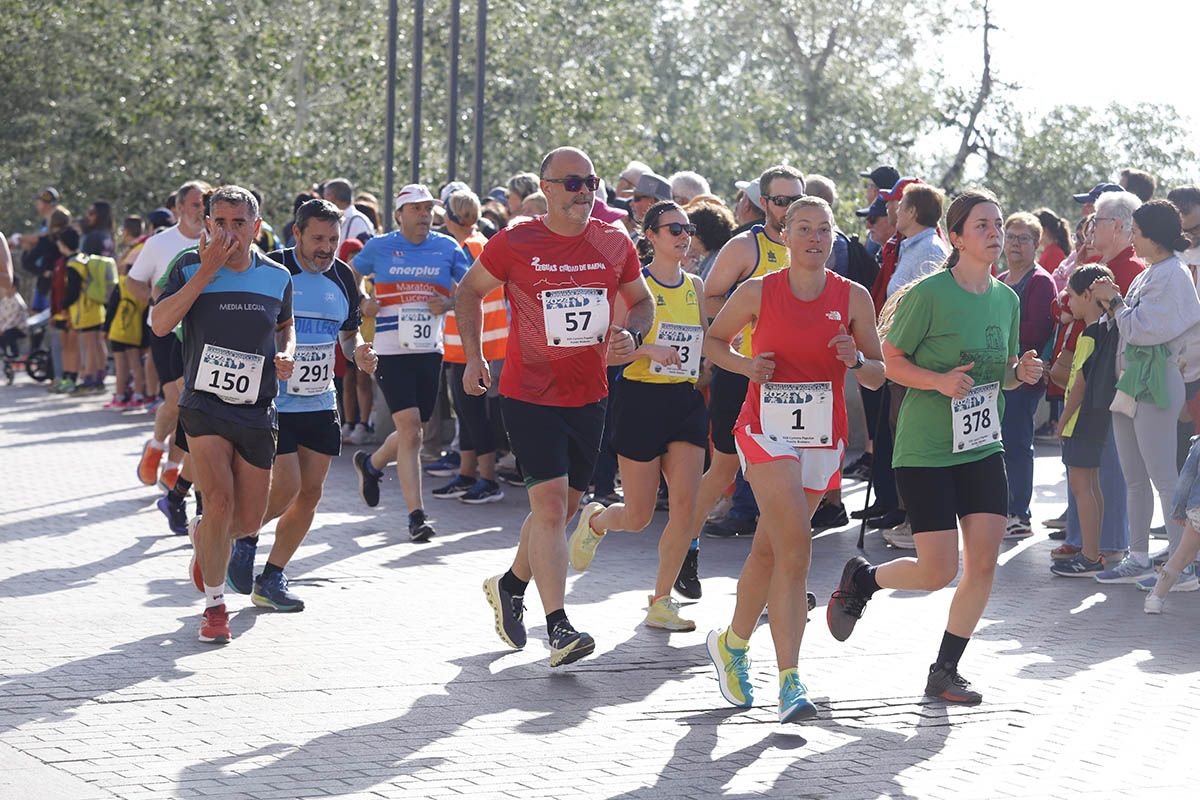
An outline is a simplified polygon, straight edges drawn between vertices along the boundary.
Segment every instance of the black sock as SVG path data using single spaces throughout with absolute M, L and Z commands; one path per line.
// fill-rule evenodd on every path
M 520 580 L 510 569 L 501 578 L 499 582 L 500 588 L 507 593 L 514 596 L 523 596 L 527 588 L 529 582 Z
M 970 638 L 959 637 L 947 631 L 944 634 L 937 658 L 937 665 L 950 669 L 956 669 L 958 663 L 962 656 Z
M 196 516 L 203 516 L 203 505 L 201 492 L 198 489 L 195 493 Z
M 569 627 L 569 622 L 564 609 L 560 609 L 550 613 L 546 616 L 547 630 L 549 631 L 553 631 L 556 624 L 560 622 L 566 623 Z
M 260 576 L 260 580 L 264 581 L 270 576 L 275 573 L 283 573 L 283 568 L 275 565 L 268 560 L 265 565 L 263 571 Z
M 856 591 L 868 600 L 881 588 L 875 579 L 876 566 L 866 565 L 858 568 L 853 575 L 853 583 Z
M 192 486 L 192 482 L 179 476 L 174 486 L 169 494 L 177 501 L 183 501 Z

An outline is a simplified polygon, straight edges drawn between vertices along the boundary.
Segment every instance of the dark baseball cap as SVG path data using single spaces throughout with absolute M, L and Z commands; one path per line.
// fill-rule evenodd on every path
M 894 166 L 886 165 L 882 165 L 869 172 L 861 172 L 860 176 L 871 180 L 879 190 L 891 189 L 901 177 L 899 171 Z
M 1119 192 L 1124 190 L 1120 185 L 1108 182 L 1102 182 L 1094 186 L 1089 192 L 1073 195 L 1074 200 L 1080 204 L 1094 203 L 1101 194 L 1112 192 Z
M 175 222 L 172 214 L 167 208 L 159 207 L 150 212 L 147 216 L 147 220 L 153 228 L 157 229 L 172 226 Z
M 53 187 L 44 187 L 35 197 L 36 200 L 40 200 L 47 203 L 57 204 L 60 199 L 60 195 L 57 189 Z
M 857 217 L 868 218 L 873 217 L 877 218 L 886 216 L 887 212 L 887 201 L 880 192 L 870 206 L 862 209 L 857 209 L 855 213 Z

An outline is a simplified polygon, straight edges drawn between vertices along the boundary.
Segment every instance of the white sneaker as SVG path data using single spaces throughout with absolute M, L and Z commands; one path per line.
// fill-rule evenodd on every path
M 1029 538 L 1033 533 L 1030 521 L 1021 518 L 1016 516 L 1009 516 L 1004 538 L 1007 540 L 1015 540 Z
M 350 443 L 353 430 L 353 426 L 348 423 L 343 423 L 341 426 L 341 440 L 343 444 Z
M 916 548 L 910 522 L 906 521 L 893 528 L 884 530 L 881 535 L 888 544 L 898 549 L 915 550 Z
M 1147 614 L 1161 614 L 1165 604 L 1165 599 L 1160 597 L 1156 593 L 1152 592 L 1146 596 L 1144 603 L 1144 612 Z
M 362 446 L 367 443 L 369 434 L 365 424 L 359 423 L 354 426 L 354 430 L 350 433 L 349 440 L 351 444 Z

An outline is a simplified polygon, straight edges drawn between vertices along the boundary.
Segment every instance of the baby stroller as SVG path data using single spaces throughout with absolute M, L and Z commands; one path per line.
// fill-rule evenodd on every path
M 46 309 L 25 319 L 25 330 L 14 328 L 3 332 L 3 346 L 4 351 L 3 372 L 7 384 L 12 385 L 17 370 L 23 369 L 35 381 L 42 382 L 52 378 L 53 370 L 50 351 L 43 346 L 51 311 Z M 29 346 L 25 356 L 20 354 L 19 341 L 27 337 Z

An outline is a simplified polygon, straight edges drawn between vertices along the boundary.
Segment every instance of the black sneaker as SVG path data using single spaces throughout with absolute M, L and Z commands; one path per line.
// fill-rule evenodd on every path
M 580 502 L 585 505 L 594 502 L 607 506 L 623 502 L 623 497 L 614 490 L 605 494 L 600 494 L 596 492 L 590 492 L 584 495 Z
M 706 537 L 724 539 L 748 536 L 753 536 L 757 526 L 757 519 L 743 519 L 727 515 L 720 519 L 707 521 L 704 525 L 702 531 Z
M 901 510 L 892 510 L 877 517 L 867 518 L 867 526 L 872 529 L 876 529 L 887 530 L 895 527 L 906 521 L 907 517 L 906 512 Z
M 468 492 L 475 483 L 475 479 L 468 478 L 459 473 L 446 485 L 433 489 L 431 493 L 433 497 L 441 499 L 453 499 L 460 498 Z
M 527 640 L 526 630 L 523 622 L 523 596 L 513 595 L 505 591 L 501 583 L 502 574 L 484 580 L 483 589 L 494 614 L 496 632 L 505 643 L 516 649 L 523 649 Z
M 698 577 L 698 549 L 689 549 L 674 585 L 675 591 L 685 598 L 693 600 L 699 599 L 702 595 L 701 583 Z
M 408 526 L 409 528 L 410 540 L 415 543 L 422 543 L 426 542 L 436 534 L 434 530 L 428 523 L 425 513 L 421 508 L 410 513 Z
M 595 648 L 595 642 L 589 634 L 576 631 L 568 621 L 557 622 L 549 635 L 549 643 L 551 647 L 550 666 L 555 667 L 561 666 L 575 662 L 593 653 Z
M 380 498 L 379 489 L 380 477 L 373 474 L 369 462 L 370 454 L 365 451 L 357 451 L 353 457 L 353 464 L 358 475 L 360 495 L 368 507 L 377 507 Z
M 869 479 L 872 467 L 872 453 L 863 452 L 854 462 L 842 469 L 842 475 L 845 479 L 864 481 Z
M 838 587 L 833 593 L 827 607 L 827 623 L 832 635 L 839 641 L 846 641 L 851 634 L 856 623 L 861 617 L 868 599 L 859 594 L 854 583 L 853 577 L 858 568 L 869 566 L 869 562 L 860 555 L 850 559 L 845 566 Z
M 974 689 L 968 681 L 958 673 L 957 668 L 931 664 L 925 692 L 926 696 L 935 697 L 951 703 L 970 705 L 976 705 L 982 702 L 982 694 Z
M 885 514 L 892 510 L 877 501 L 869 506 L 850 513 L 850 517 L 854 519 L 867 519 Z
M 817 600 L 815 594 L 811 592 L 806 592 L 807 608 L 810 612 L 815 609 Z
M 497 469 L 497 477 L 498 481 L 513 486 L 521 487 L 525 486 L 524 477 L 520 470 L 516 469 Z
M 826 503 L 822 502 L 813 515 L 811 522 L 811 527 L 814 532 L 847 525 L 849 521 L 845 508 L 843 504 Z

